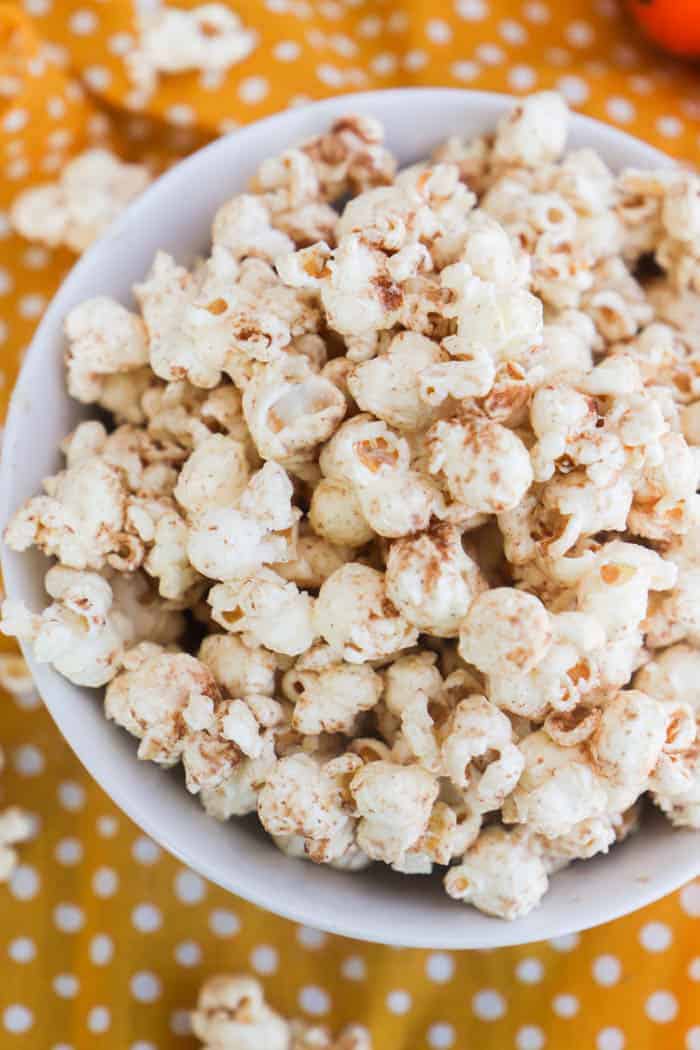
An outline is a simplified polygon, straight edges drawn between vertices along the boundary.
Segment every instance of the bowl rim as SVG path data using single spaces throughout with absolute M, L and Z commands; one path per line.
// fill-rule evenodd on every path
M 386 930 L 376 931 L 359 916 L 340 909 L 336 921 L 315 919 L 314 902 L 302 894 L 296 901 L 272 902 L 262 883 L 237 880 L 235 871 L 224 881 L 220 870 L 160 827 L 148 801 L 111 778 L 100 764 L 99 757 L 87 752 L 78 739 L 64 732 L 60 716 L 48 696 L 51 692 L 44 666 L 37 664 L 27 643 L 21 646 L 48 711 L 74 754 L 109 798 L 138 826 L 179 860 L 229 892 L 289 920 L 315 926 L 332 933 L 370 942 L 415 948 L 496 948 L 529 943 L 540 939 L 582 931 L 628 914 L 666 895 L 700 873 L 699 834 L 683 831 L 673 833 L 695 841 L 696 848 L 689 847 L 684 864 L 670 865 L 646 884 L 640 879 L 623 902 L 582 923 L 573 907 L 569 917 L 555 925 L 518 932 L 518 924 L 491 919 L 489 936 L 465 936 L 456 922 L 454 935 L 442 935 L 437 941 L 428 928 L 418 935 L 414 926 L 406 937 L 399 928 L 391 931 L 391 939 L 387 941 Z M 77 260 L 57 289 L 32 338 L 12 393 L 5 421 L 5 438 L 8 443 L 19 425 L 23 394 L 23 379 L 57 318 L 65 312 L 62 302 L 66 288 L 90 270 L 109 242 L 116 242 L 141 214 L 148 215 L 152 201 L 170 184 L 222 149 L 223 143 L 244 142 L 248 133 L 266 131 L 273 143 L 277 128 L 285 141 L 285 126 L 291 110 L 283 110 L 219 137 L 180 161 L 160 176 L 126 208 L 109 230 Z M 370 111 L 378 99 L 393 99 L 404 104 L 417 103 L 428 96 L 456 98 L 469 105 L 508 106 L 519 98 L 501 93 L 453 88 L 416 87 L 392 89 L 337 95 L 310 104 L 303 109 L 318 116 L 337 114 L 340 109 Z M 632 135 L 582 114 L 572 113 L 572 126 L 582 127 L 599 138 L 602 153 L 607 148 L 643 150 L 649 165 L 669 166 L 670 157 Z M 0 524 L 4 527 L 11 514 L 11 456 L 0 457 Z M 12 582 L 16 574 L 6 545 L 0 543 L 0 561 L 7 583 L 7 597 L 11 597 Z

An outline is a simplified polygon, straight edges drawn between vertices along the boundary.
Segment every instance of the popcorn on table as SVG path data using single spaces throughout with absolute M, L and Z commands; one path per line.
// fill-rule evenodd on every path
M 83 152 L 66 165 L 58 181 L 24 190 L 14 201 L 10 213 L 10 222 L 18 234 L 53 248 L 63 244 L 76 253 L 82 253 L 102 234 L 132 200 L 148 186 L 152 176 L 146 166 L 122 162 L 105 148 L 95 148 Z M 125 313 L 124 309 L 114 302 L 104 306 L 115 314 Z M 125 354 L 124 366 L 113 370 L 119 372 L 128 370 L 129 355 Z M 81 399 L 80 394 L 71 389 L 71 394 Z M 97 373 L 101 371 L 98 361 Z
M 514 919 L 537 906 L 556 870 L 608 850 L 640 826 L 641 799 L 648 796 L 675 825 L 699 828 L 700 610 L 700 179 L 684 171 L 612 173 L 591 149 L 566 153 L 567 111 L 560 97 L 546 92 L 522 101 L 481 140 L 450 139 L 429 159 L 399 172 L 372 117 L 341 117 L 328 131 L 265 161 L 248 187 L 213 216 L 211 255 L 189 270 L 162 252 L 135 291 L 139 312 L 100 296 L 76 307 L 66 319 L 66 370 L 69 393 L 113 422 L 84 421 L 64 441 L 65 466 L 14 514 L 4 538 L 13 551 L 35 546 L 54 560 L 44 583 L 52 604 L 37 612 L 12 599 L 3 606 L 2 629 L 33 644 L 35 655 L 80 686 L 106 686 L 105 714 L 139 740 L 138 758 L 183 767 L 187 789 L 220 821 L 253 812 L 287 855 L 356 871 L 378 860 L 411 875 L 443 868 L 447 894 L 497 916 Z M 205 987 L 194 1026 L 211 1050 L 252 1045 L 306 1046 L 305 1039 L 267 1007 L 255 982 L 224 977 Z M 180 15 L 203 31 L 178 53 L 179 68 L 223 69 L 245 36 L 236 20 L 210 5 Z M 155 27 L 144 35 L 151 70 L 164 71 Z M 131 173 L 111 168 L 116 200 L 133 186 Z M 164 35 L 185 33 L 172 12 L 162 15 Z M 337 1046 L 365 1047 L 351 1034 Z
M 194 1035 L 203 1043 L 201 1050 L 299 1050 L 372 1050 L 372 1040 L 366 1029 L 357 1025 L 349 1025 L 334 1038 L 326 1027 L 299 1020 L 287 1020 L 271 1008 L 265 999 L 262 985 L 254 978 L 242 975 L 221 975 L 208 978 L 200 989 L 196 1008 L 190 1016 Z

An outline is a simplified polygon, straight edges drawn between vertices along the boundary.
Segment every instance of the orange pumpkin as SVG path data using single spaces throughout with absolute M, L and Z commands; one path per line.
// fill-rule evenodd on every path
M 686 57 L 700 57 L 700 0 L 629 0 L 628 5 L 633 16 L 647 36 L 667 51 Z

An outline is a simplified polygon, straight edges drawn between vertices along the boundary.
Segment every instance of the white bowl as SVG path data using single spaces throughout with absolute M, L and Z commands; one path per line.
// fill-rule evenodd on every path
M 179 777 L 137 760 L 135 740 L 105 720 L 98 694 L 73 685 L 25 652 L 39 689 L 57 725 L 86 768 L 129 817 L 178 858 L 209 879 L 236 894 L 288 918 L 350 937 L 410 947 L 476 948 L 505 946 L 563 935 L 616 918 L 663 896 L 700 872 L 700 833 L 674 831 L 660 818 L 650 819 L 643 832 L 603 857 L 575 865 L 556 875 L 540 908 L 512 924 L 486 916 L 447 898 L 437 878 L 399 876 L 378 865 L 358 875 L 343 873 L 283 856 L 251 821 L 219 823 L 205 815 L 199 803 L 188 796 Z M 0 507 L 5 518 L 40 487 L 41 479 L 59 468 L 58 442 L 85 413 L 66 395 L 62 363 L 62 321 L 71 307 L 95 294 L 108 294 L 128 304 L 132 284 L 145 274 L 157 249 L 164 248 L 186 262 L 207 245 L 210 221 L 219 204 L 244 187 L 261 160 L 324 128 L 333 116 L 352 111 L 374 115 L 385 123 L 389 145 L 403 164 L 425 156 L 447 134 L 476 134 L 490 128 L 513 100 L 493 94 L 440 89 L 404 89 L 347 96 L 284 112 L 214 142 L 169 171 L 135 202 L 109 233 L 80 260 L 57 293 L 38 330 L 24 362 L 7 421 L 0 484 Z M 670 164 L 668 158 L 624 134 L 586 118 L 574 116 L 570 145 L 595 147 L 614 169 L 629 165 L 646 167 Z M 3 550 L 2 561 L 7 593 L 37 609 L 46 603 L 42 581 L 47 562 L 36 553 L 19 555 Z

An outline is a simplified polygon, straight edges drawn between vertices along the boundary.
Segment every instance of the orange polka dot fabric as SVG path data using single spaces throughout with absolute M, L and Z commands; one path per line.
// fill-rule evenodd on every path
M 9 761 L 0 781 L 0 800 L 21 804 L 33 814 L 37 835 L 21 849 L 21 862 L 8 887 L 0 887 L 0 1044 L 4 1050 L 93 1050 L 99 1044 L 119 1050 L 193 1050 L 187 1013 L 204 978 L 214 972 L 251 970 L 263 979 L 270 1001 L 284 1012 L 322 1020 L 335 1027 L 356 1020 L 371 1029 L 377 1050 L 559 1050 L 700 1050 L 700 880 L 635 915 L 578 936 L 513 949 L 457 953 L 398 950 L 341 939 L 276 918 L 206 883 L 163 852 L 111 804 L 74 758 L 34 694 L 2 699 L 1 739 Z M 403 85 L 441 85 L 523 93 L 542 88 L 558 88 L 575 108 L 612 123 L 693 164 L 700 156 L 700 68 L 665 57 L 643 42 L 615 0 L 431 0 L 240 0 L 229 4 L 257 38 L 252 53 L 221 78 L 205 74 L 163 76 L 148 103 L 136 98 L 123 61 L 135 44 L 135 10 L 127 0 L 25 0 L 20 4 L 0 4 L 0 404 L 4 405 L 37 320 L 74 259 L 67 250 L 47 250 L 12 235 L 5 214 L 20 189 L 53 179 L 67 160 L 90 144 L 107 144 L 125 159 L 147 161 L 156 172 L 219 134 L 283 108 L 342 92 Z

